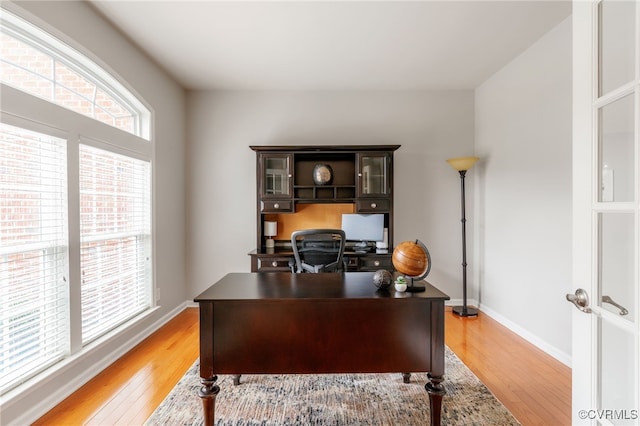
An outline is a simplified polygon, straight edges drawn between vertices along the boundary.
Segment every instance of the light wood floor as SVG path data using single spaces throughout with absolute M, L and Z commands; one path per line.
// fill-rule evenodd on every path
M 197 308 L 188 308 L 174 318 L 163 327 L 117 361 L 37 421 L 34 425 L 51 426 L 74 425 L 142 425 L 197 358 L 199 354 L 199 313 Z
M 512 332 L 491 318 L 481 313 L 476 317 L 461 318 L 449 311 L 446 316 L 445 325 L 445 342 L 508 409 L 522 425 L 571 425 L 571 369 Z
M 147 419 L 198 356 L 198 308 L 188 308 L 159 330 L 36 422 L 35 425 L 140 425 Z M 446 343 L 512 413 L 524 425 L 569 425 L 571 421 L 571 370 L 482 313 L 477 318 L 461 318 L 447 311 L 446 316 Z

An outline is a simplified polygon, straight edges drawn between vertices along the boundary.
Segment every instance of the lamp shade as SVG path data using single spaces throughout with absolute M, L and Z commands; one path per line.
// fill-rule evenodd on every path
M 277 222 L 275 221 L 265 221 L 264 226 L 264 235 L 269 237 L 276 236 L 277 234 Z
M 448 159 L 447 161 L 455 170 L 460 171 L 465 171 L 470 169 L 479 159 L 478 157 L 468 156 L 470 157 L 460 157 Z

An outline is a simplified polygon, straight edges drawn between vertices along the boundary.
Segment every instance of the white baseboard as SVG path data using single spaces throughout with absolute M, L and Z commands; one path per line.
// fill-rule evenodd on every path
M 489 308 L 482 305 L 479 307 L 482 312 L 498 322 L 513 332 L 560 362 L 571 368 L 571 355 L 564 352 L 535 335 L 503 316 Z
M 49 374 L 45 377 L 37 376 L 14 391 L 3 395 L 0 410 L 3 414 L 1 424 L 6 426 L 31 424 L 49 411 L 78 389 L 161 327 L 187 307 L 186 301 L 143 329 L 127 338 L 125 343 L 114 349 L 94 363 L 87 365 L 89 357 L 108 345 L 108 341 L 97 343 L 86 349 L 81 353 L 62 362 Z M 81 374 L 75 374 L 71 380 L 60 380 L 64 374 L 68 374 L 73 369 L 81 370 Z M 33 395 L 33 389 L 49 389 L 45 398 Z M 127 329 L 116 335 L 122 337 L 127 335 Z M 8 418 L 7 414 L 12 415 L 12 411 L 22 413 Z M 29 408 L 20 410 L 16 408 L 23 406 Z
M 525 329 L 486 306 L 479 305 L 477 301 L 472 299 L 467 301 L 468 306 L 478 307 L 482 313 L 492 318 L 516 334 L 565 365 L 571 368 L 571 355 L 561 351 L 552 345 L 548 344 L 547 342 Z M 444 304 L 447 306 L 460 306 L 464 303 L 462 299 L 451 299 Z

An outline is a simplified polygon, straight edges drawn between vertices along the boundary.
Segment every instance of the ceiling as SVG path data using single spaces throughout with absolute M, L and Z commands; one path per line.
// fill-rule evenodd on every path
M 477 1 L 297 1 L 171 1 L 161 0 L 107 1 L 89 0 L 94 7 L 173 76 L 185 89 L 202 90 L 410 90 L 473 89 L 571 14 L 571 1 Z

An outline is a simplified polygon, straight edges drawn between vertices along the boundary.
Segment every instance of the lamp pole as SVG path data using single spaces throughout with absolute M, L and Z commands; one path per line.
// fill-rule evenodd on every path
M 474 316 L 478 316 L 478 310 L 475 308 L 467 306 L 467 270 L 466 247 L 466 223 L 465 192 L 465 179 L 466 173 L 475 163 L 479 159 L 476 157 L 464 157 L 460 158 L 455 158 L 447 160 L 450 165 L 459 172 L 461 184 L 461 213 L 462 235 L 462 256 L 463 300 L 463 306 L 454 306 L 451 310 L 456 314 L 465 317 Z

